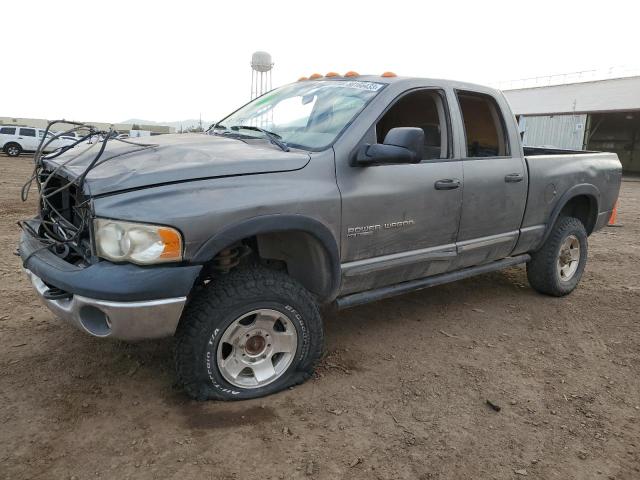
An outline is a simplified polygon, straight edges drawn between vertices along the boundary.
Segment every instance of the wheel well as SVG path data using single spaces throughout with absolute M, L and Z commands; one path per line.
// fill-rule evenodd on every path
M 9 146 L 14 145 L 22 149 L 22 148 L 19 143 L 11 141 L 9 142 L 8 142 L 3 146 L 3 150 L 6 150 Z
M 598 209 L 597 202 L 595 198 L 589 195 L 579 195 L 570 199 L 564 206 L 560 212 L 559 218 L 569 216 L 579 219 L 585 227 L 587 234 L 591 234 L 594 228 L 597 219 Z
M 330 299 L 334 292 L 336 279 L 331 257 L 325 247 L 319 239 L 308 232 L 296 230 L 256 234 L 238 241 L 222 249 L 207 263 L 209 271 L 223 274 L 240 265 L 249 263 L 260 264 L 268 268 L 283 270 L 291 277 L 297 281 L 322 302 Z M 238 257 L 240 261 L 233 261 L 229 264 L 229 252 L 234 257 Z

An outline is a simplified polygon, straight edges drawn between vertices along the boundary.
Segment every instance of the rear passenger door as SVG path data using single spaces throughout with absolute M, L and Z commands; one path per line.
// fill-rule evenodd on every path
M 36 134 L 36 130 L 33 128 L 19 128 L 19 134 L 18 139 L 20 143 L 23 150 L 30 151 L 34 151 L 37 149 L 38 141 Z
M 517 241 L 526 203 L 528 183 L 525 162 L 516 139 L 517 133 L 508 131 L 502 109 L 493 96 L 476 92 L 456 91 L 463 129 L 466 155 L 463 162 L 464 186 L 462 212 L 457 240 L 458 258 L 458 268 L 476 265 L 509 256 Z

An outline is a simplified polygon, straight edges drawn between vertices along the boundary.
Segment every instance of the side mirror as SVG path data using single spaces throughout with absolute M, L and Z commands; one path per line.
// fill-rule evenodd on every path
M 378 164 L 394 164 L 419 163 L 424 157 L 424 132 L 421 128 L 411 127 L 400 127 L 391 129 L 386 136 L 383 144 L 363 145 L 359 150 L 356 159 L 356 164 L 362 166 Z

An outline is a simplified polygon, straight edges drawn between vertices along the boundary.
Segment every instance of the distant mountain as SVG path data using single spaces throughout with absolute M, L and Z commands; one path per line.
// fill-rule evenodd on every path
M 180 128 L 186 129 L 192 127 L 198 127 L 200 120 L 198 119 L 190 119 L 178 121 L 158 122 L 149 120 L 139 119 L 129 119 L 120 123 L 130 124 L 147 125 L 161 125 L 174 127 L 176 131 L 180 131 Z M 210 120 L 206 120 L 202 119 L 202 124 L 205 129 L 214 122 Z

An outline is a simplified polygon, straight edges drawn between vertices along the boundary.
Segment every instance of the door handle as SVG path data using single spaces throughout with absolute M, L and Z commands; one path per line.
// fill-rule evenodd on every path
M 515 183 L 523 181 L 524 177 L 522 174 L 518 173 L 512 173 L 507 175 L 506 175 L 504 180 L 508 183 Z
M 450 190 L 459 188 L 461 184 L 460 180 L 456 179 L 442 179 L 435 182 L 434 186 L 436 190 Z

